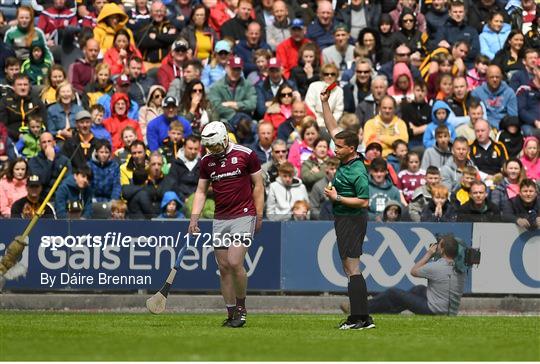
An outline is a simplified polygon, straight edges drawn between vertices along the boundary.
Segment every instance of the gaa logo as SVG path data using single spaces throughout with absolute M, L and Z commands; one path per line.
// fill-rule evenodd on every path
M 531 288 L 540 288 L 540 266 L 538 263 L 538 258 L 540 255 L 540 235 L 538 231 L 526 231 L 518 236 L 518 238 L 512 243 L 512 247 L 510 251 L 510 265 L 512 272 L 518 281 L 524 285 Z

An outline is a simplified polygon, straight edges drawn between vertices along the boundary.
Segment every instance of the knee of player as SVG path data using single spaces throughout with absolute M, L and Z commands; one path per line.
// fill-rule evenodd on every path
M 221 275 L 230 273 L 232 271 L 231 266 L 228 262 L 221 262 L 219 263 L 218 264 L 218 268 L 220 272 Z
M 236 272 L 244 269 L 243 260 L 237 260 L 239 261 L 233 260 L 234 261 L 229 260 L 229 263 L 228 263 L 231 270 Z

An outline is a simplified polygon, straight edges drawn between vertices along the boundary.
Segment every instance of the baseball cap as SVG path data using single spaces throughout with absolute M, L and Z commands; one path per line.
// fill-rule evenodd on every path
M 70 212 L 81 212 L 83 209 L 83 205 L 81 201 L 76 200 L 74 201 L 69 201 L 68 203 L 67 210 Z
M 296 19 L 293 19 L 290 25 L 290 28 L 293 29 L 302 29 L 304 26 L 304 22 L 303 20 L 299 18 L 294 18 Z
M 221 40 L 217 42 L 214 49 L 215 53 L 218 53 L 224 51 L 231 53 L 231 47 L 229 42 L 225 40 Z
M 130 85 L 130 81 L 128 76 L 124 74 L 123 74 L 116 79 L 116 83 L 119 87 L 120 86 Z
M 350 31 L 349 27 L 346 24 L 342 23 L 337 23 L 334 25 L 333 32 L 333 33 L 337 33 L 336 32 L 341 30 L 346 32 L 349 33 Z
M 75 116 L 75 119 L 76 121 L 84 119 L 91 119 L 91 115 L 88 111 L 84 110 L 80 110 L 82 111 L 77 112 Z
M 237 56 L 234 56 L 229 59 L 228 65 L 232 68 L 243 68 L 244 64 L 243 59 Z
M 30 175 L 27 180 L 27 186 L 32 187 L 42 186 L 41 181 L 39 175 Z
M 268 68 L 281 68 L 282 64 L 281 63 L 277 58 L 274 57 L 270 59 L 268 64 Z
M 174 51 L 187 51 L 189 48 L 189 44 L 184 39 L 180 39 L 176 41 L 173 44 L 171 49 Z
M 166 96 L 162 102 L 162 107 L 166 107 L 172 104 L 177 107 L 178 107 L 178 102 L 176 98 L 172 96 Z

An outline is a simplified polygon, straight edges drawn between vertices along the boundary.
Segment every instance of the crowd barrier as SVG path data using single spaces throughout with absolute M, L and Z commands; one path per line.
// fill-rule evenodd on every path
M 158 290 L 175 262 L 176 252 L 190 239 L 173 291 L 214 291 L 219 289 L 218 269 L 209 242 L 212 221 L 201 221 L 201 235 L 197 241 L 187 234 L 188 221 L 54 221 L 40 220 L 31 234 L 29 247 L 24 252 L 21 263 L 28 266 L 27 276 L 7 282 L 6 289 L 13 291 L 101 291 L 105 290 L 130 291 L 141 289 Z M 468 272 L 465 293 L 540 294 L 540 231 L 524 231 L 513 224 L 467 223 L 369 223 L 362 259 L 362 267 L 369 291 L 376 292 L 392 287 L 407 289 L 426 280 L 411 277 L 409 270 L 435 240 L 435 234 L 452 232 L 469 245 L 481 248 L 482 263 Z M 255 291 L 323 292 L 346 292 L 347 280 L 343 273 L 335 244 L 335 233 L 331 222 L 311 222 L 264 222 L 262 230 L 255 238 L 246 258 L 246 267 L 249 278 L 249 289 Z M 24 229 L 28 222 L 19 220 L 0 220 L 0 255 L 4 254 L 7 243 Z M 55 249 L 52 244 L 68 244 Z M 79 238 L 80 246 L 74 246 Z

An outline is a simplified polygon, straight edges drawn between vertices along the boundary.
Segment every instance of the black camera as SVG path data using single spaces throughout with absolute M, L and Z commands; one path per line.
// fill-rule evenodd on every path
M 480 249 L 476 248 L 468 247 L 462 240 L 458 238 L 453 234 L 435 234 L 436 242 L 430 245 L 430 246 L 439 244 L 441 240 L 442 240 L 446 237 L 453 239 L 458 243 L 458 253 L 455 260 L 457 269 L 464 271 L 468 267 L 475 265 L 479 265 L 481 260 L 481 254 Z
M 481 258 L 481 254 L 480 249 L 476 248 L 465 247 L 465 252 L 464 261 L 467 266 L 477 265 L 480 264 Z

